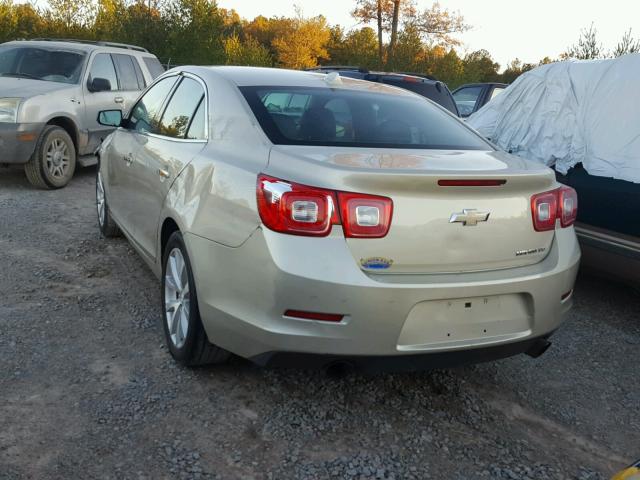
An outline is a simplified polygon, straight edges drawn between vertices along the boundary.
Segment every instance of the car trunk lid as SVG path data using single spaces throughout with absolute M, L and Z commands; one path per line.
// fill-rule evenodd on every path
M 284 179 L 330 189 L 386 196 L 393 200 L 393 215 L 389 232 L 384 238 L 347 238 L 346 242 L 355 260 L 363 270 L 381 273 L 415 274 L 483 271 L 519 267 L 539 262 L 545 257 L 553 239 L 554 231 L 536 232 L 533 227 L 530 200 L 532 195 L 555 188 L 555 179 L 550 169 L 501 152 L 479 151 L 396 150 L 355 148 L 325 147 L 276 146 L 271 150 L 269 173 Z M 492 185 L 458 185 L 470 181 L 491 181 Z M 298 172 L 295 179 L 288 172 Z

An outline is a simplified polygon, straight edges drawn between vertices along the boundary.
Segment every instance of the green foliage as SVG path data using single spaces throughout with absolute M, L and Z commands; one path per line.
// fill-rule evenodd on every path
M 260 66 L 269 67 L 273 66 L 273 58 L 267 48 L 260 44 L 257 40 L 250 36 L 246 40 L 242 41 L 238 35 L 235 34 L 224 40 L 224 49 L 226 60 L 226 64 L 230 65 L 251 66 Z

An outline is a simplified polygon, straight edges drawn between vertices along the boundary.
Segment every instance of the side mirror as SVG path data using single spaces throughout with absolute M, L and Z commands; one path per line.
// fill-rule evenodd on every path
M 118 127 L 122 125 L 123 116 L 121 110 L 107 110 L 99 112 L 97 120 L 100 125 L 112 127 Z
M 88 90 L 93 93 L 93 92 L 110 91 L 111 89 L 111 84 L 109 80 L 104 78 L 98 78 L 93 78 L 88 85 Z

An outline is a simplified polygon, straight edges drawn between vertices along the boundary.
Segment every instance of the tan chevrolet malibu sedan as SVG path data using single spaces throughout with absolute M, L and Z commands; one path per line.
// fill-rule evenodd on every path
M 243 67 L 180 67 L 160 76 L 123 117 L 120 111 L 101 111 L 100 123 L 118 127 L 102 144 L 96 192 L 99 226 L 105 237 L 123 233 L 162 282 L 161 309 L 166 340 L 173 358 L 188 365 L 223 362 L 233 353 L 261 364 L 320 366 L 347 364 L 372 369 L 422 369 L 499 358 L 524 352 L 537 357 L 549 347 L 548 337 L 558 328 L 570 307 L 580 254 L 573 226 L 577 211 L 576 192 L 557 183 L 552 170 L 498 150 L 457 118 L 423 97 L 386 85 L 316 73 Z

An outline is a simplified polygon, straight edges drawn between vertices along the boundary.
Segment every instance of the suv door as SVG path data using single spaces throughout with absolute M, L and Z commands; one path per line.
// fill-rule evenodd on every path
M 178 77 L 174 75 L 159 80 L 143 95 L 133 108 L 123 127 L 117 129 L 110 144 L 107 168 L 109 190 L 107 193 L 112 214 L 119 225 L 131 239 L 135 233 L 135 219 L 140 215 L 134 211 L 139 207 L 136 192 L 140 188 L 139 181 L 141 172 L 135 170 L 141 166 L 134 161 L 147 133 L 155 129 L 169 95 L 177 81 Z
M 132 173 L 132 191 L 135 199 L 135 206 L 132 210 L 134 235 L 139 246 L 150 259 L 155 259 L 159 220 L 166 196 L 173 182 L 187 164 L 205 148 L 207 137 L 207 102 L 204 83 L 195 76 L 185 73 L 180 75 L 179 83 L 173 90 L 159 120 L 150 131 L 136 134 L 140 146 L 134 158 L 135 167 Z
M 85 124 L 88 130 L 88 142 L 87 149 L 82 154 L 93 153 L 112 129 L 99 125 L 97 121 L 98 113 L 102 110 L 112 109 L 116 108 L 126 112 L 131 104 L 136 100 L 140 93 L 145 87 L 145 81 L 141 70 L 134 56 L 124 54 L 96 53 L 91 60 L 85 84 Z M 108 80 L 110 89 L 101 91 L 92 91 L 91 84 L 96 77 Z

